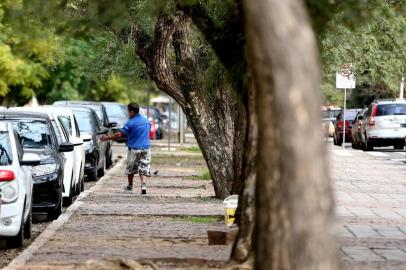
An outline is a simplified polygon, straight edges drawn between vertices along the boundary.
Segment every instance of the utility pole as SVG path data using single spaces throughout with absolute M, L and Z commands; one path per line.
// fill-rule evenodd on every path
M 400 91 L 399 98 L 402 99 L 404 98 L 404 85 L 405 85 L 404 81 L 404 77 L 402 74 L 400 86 Z

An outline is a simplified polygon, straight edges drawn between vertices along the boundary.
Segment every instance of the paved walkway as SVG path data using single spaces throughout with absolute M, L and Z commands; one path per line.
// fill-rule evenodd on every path
M 339 230 L 341 247 L 340 251 L 343 259 L 344 269 L 406 269 L 406 167 L 404 163 L 404 153 L 388 153 L 384 151 L 365 152 L 348 149 L 344 151 L 337 147 L 330 146 L 330 156 L 331 172 L 337 205 L 337 213 L 340 225 Z
M 231 246 L 208 246 L 207 230 L 220 230 L 225 228 L 221 218 L 223 217 L 222 201 L 213 198 L 214 192 L 211 181 L 193 179 L 196 172 L 202 169 L 201 159 L 190 159 L 190 155 L 184 159 L 189 161 L 186 167 L 179 155 L 174 156 L 174 163 L 168 162 L 167 166 L 160 158 L 164 156 L 154 155 L 156 162 L 163 164 L 152 168 L 159 171 L 159 176 L 151 178 L 148 184 L 148 194 L 143 197 L 137 187 L 133 193 L 124 192 L 120 187 L 126 181 L 123 175 L 124 158 L 90 190 L 84 193 L 66 213 L 53 223 L 48 228 L 24 253 L 11 263 L 9 269 L 95 269 L 98 264 L 104 265 L 104 269 L 114 269 L 124 262 L 110 262 L 106 264 L 104 260 L 118 259 L 129 260 L 128 265 L 142 263 L 146 269 L 158 267 L 162 269 L 175 267 L 178 269 L 196 267 L 203 265 L 208 266 L 227 261 L 231 250 Z M 125 156 L 125 147 L 115 147 L 116 154 Z

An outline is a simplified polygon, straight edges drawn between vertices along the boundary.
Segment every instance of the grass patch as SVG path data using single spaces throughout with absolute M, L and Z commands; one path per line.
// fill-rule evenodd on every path
M 183 179 L 188 180 L 211 180 L 211 175 L 210 173 L 206 168 L 202 173 L 201 175 L 189 176 L 183 177 Z
M 201 153 L 201 149 L 197 146 L 192 146 L 190 147 L 186 147 L 180 149 L 183 151 L 193 153 Z
M 178 166 L 184 167 L 197 166 L 206 166 L 206 162 L 202 156 L 185 156 L 173 155 L 163 156 L 157 155 L 152 157 L 152 164 L 157 165 Z
M 209 171 L 210 170 L 206 170 L 202 173 L 201 178 L 201 180 L 211 180 L 211 175 Z
M 216 223 L 222 220 L 220 217 L 199 216 L 198 216 L 177 216 L 172 218 L 174 222 L 175 221 L 181 221 L 194 223 L 198 223 L 211 224 Z

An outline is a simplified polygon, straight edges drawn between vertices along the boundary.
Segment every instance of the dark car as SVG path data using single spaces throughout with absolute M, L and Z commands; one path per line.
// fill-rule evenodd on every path
M 351 131 L 354 120 L 357 113 L 357 112 L 361 110 L 362 109 L 350 109 L 345 111 L 345 124 L 344 121 L 343 116 L 343 112 L 339 113 L 338 117 L 337 115 L 337 120 L 335 124 L 335 129 L 333 137 L 334 144 L 337 145 L 342 145 L 343 141 L 344 125 L 345 125 L 345 141 L 347 142 L 351 142 L 352 137 L 352 133 Z
M 163 138 L 163 129 L 164 125 L 163 118 L 164 118 L 159 111 L 158 108 L 154 107 L 142 106 L 141 108 L 144 114 L 146 115 L 149 108 L 149 116 L 148 118 L 150 122 L 154 121 L 153 122 L 155 123 L 151 123 L 151 126 L 154 130 L 154 134 L 153 139 L 155 139 L 159 140 Z
M 74 114 L 77 121 L 80 132 L 84 142 L 85 154 L 85 174 L 92 180 L 97 180 L 97 176 L 102 176 L 105 174 L 107 163 L 106 149 L 108 146 L 107 142 L 100 140 L 101 136 L 108 133 L 108 129 L 101 125 L 96 113 L 93 109 L 84 107 L 72 106 L 70 108 Z
M 3 115 L 3 119 L 12 123 L 18 134 L 19 140 L 23 148 L 25 153 L 34 153 L 40 156 L 41 161 L 39 165 L 32 167 L 33 187 L 33 212 L 47 212 L 50 219 L 55 219 L 62 213 L 62 201 L 64 166 L 65 159 L 61 152 L 69 152 L 74 150 L 73 144 L 69 143 L 64 143 L 58 144 L 57 138 L 50 119 L 46 114 L 30 112 L 7 111 Z
M 115 133 L 121 130 L 121 128 L 125 125 L 128 120 L 128 117 L 127 106 L 123 104 L 115 102 L 103 102 L 101 103 L 105 106 L 106 110 L 109 120 L 117 124 L 116 127 L 112 128 L 112 132 Z M 116 140 L 116 141 L 120 143 L 123 143 L 127 141 L 127 137 L 122 137 Z
M 71 107 L 74 106 L 82 107 L 91 108 L 95 111 L 100 122 L 102 126 L 108 129 L 108 135 L 112 135 L 113 133 L 113 129 L 118 124 L 114 122 L 109 119 L 105 105 L 99 102 L 85 101 L 55 101 L 54 105 Z M 113 162 L 112 159 L 113 154 L 112 149 L 112 143 L 113 142 L 109 141 L 106 144 L 107 146 L 105 150 L 106 151 L 107 161 L 107 165 L 106 163 L 107 168 L 111 166 Z
M 363 122 L 363 116 L 365 112 L 368 109 L 363 109 L 356 114 L 351 131 L 352 135 L 351 141 L 352 145 L 352 148 L 357 149 L 361 149 L 362 147 L 362 136 L 363 132 L 362 128 Z

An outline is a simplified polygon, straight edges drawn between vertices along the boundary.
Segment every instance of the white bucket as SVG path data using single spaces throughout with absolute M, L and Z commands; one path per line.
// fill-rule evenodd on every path
M 238 195 L 231 195 L 225 199 L 223 203 L 224 207 L 225 225 L 227 225 L 229 227 L 233 225 L 235 221 L 235 216 L 236 210 L 238 206 Z

